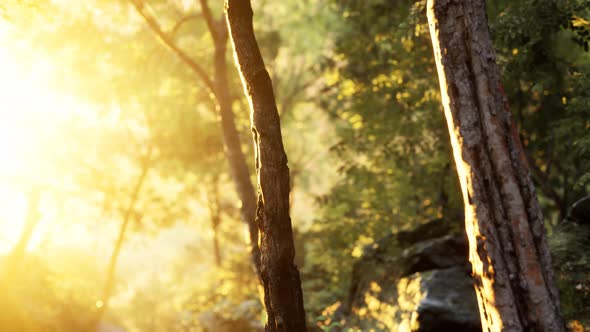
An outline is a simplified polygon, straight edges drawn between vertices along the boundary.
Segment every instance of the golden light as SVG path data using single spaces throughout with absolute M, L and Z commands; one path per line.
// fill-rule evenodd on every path
M 8 46 L 17 44 L 17 40 L 11 33 L 11 27 L 8 23 L 0 21 L 0 226 L 1 252 L 5 252 L 12 247 L 20 235 L 26 215 L 27 205 L 26 193 L 33 188 L 41 188 L 51 186 L 56 166 L 51 163 L 52 156 L 61 144 L 65 144 L 67 139 L 60 134 L 57 125 L 73 113 L 85 108 L 73 98 L 53 90 L 47 83 L 54 67 L 51 62 L 44 59 L 37 59 L 33 62 L 20 61 Z M 31 243 L 33 246 L 40 241 L 34 236 Z M 45 213 L 40 210 L 41 219 Z
M 17 193 L 3 186 L 0 190 L 0 252 L 4 253 L 9 251 L 15 244 L 21 232 L 25 218 L 27 203 L 25 196 L 21 193 Z

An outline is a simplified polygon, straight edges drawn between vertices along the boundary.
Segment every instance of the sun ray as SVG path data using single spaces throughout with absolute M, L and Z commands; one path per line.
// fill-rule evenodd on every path
M 27 202 L 26 193 L 32 190 L 50 191 L 60 186 L 60 176 L 67 176 L 68 171 L 61 166 L 57 157 L 62 146 L 70 140 L 61 129 L 68 119 L 74 116 L 92 116 L 94 109 L 73 97 L 59 92 L 48 83 L 54 71 L 53 63 L 48 59 L 40 58 L 31 62 L 21 59 L 6 47 L 0 47 L 0 99 L 2 103 L 0 110 L 0 237 L 2 241 L 0 252 L 6 252 L 15 244 L 19 237 L 26 217 Z M 31 239 L 30 248 L 40 244 L 43 231 L 55 216 L 46 211 L 40 211 L 38 231 Z M 10 32 L 10 27 L 5 23 L 0 22 L 0 46 L 16 44 L 16 38 Z M 80 237 L 80 232 L 63 232 L 61 236 Z M 41 207 L 41 210 L 51 209 L 51 207 Z

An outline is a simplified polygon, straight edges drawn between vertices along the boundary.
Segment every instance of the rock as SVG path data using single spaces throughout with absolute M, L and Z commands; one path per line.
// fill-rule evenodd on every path
M 405 268 L 401 273 L 401 276 L 417 272 L 443 268 L 465 264 L 467 260 L 467 243 L 463 237 L 454 235 L 448 235 L 443 237 L 420 242 L 409 248 L 404 250 L 400 258 Z
M 418 226 L 410 230 L 406 230 L 400 231 L 394 234 L 394 235 L 397 240 L 402 246 L 406 247 L 419 242 L 436 238 L 442 237 L 450 233 L 451 223 L 442 219 L 434 219 Z
M 415 230 L 390 234 L 365 249 L 363 256 L 355 263 L 348 299 L 344 303 L 341 310 L 334 310 L 333 321 L 339 322 L 338 327 L 329 329 L 331 331 L 412 331 L 416 332 L 459 331 L 472 332 L 481 331 L 478 308 L 475 293 L 469 271 L 467 256 L 467 242 L 463 234 L 449 234 L 450 228 L 441 221 L 434 221 L 419 227 Z
M 348 329 L 366 331 L 393 331 L 444 332 L 448 331 L 479 332 L 481 328 L 475 295 L 469 273 L 462 267 L 455 266 L 450 268 L 416 273 L 400 279 L 393 283 L 383 283 L 373 282 L 363 295 L 363 302 L 357 302 L 346 322 L 343 330 Z
M 395 280 L 413 273 L 435 269 L 447 268 L 452 266 L 463 265 L 467 262 L 467 246 L 466 239 L 460 235 L 449 235 L 419 242 L 404 250 L 399 249 L 399 234 L 386 236 L 387 241 L 379 240 L 378 245 L 366 250 L 362 257 L 354 264 L 350 289 L 348 298 L 344 305 L 344 311 L 349 312 L 358 292 L 366 288 L 371 281 L 388 279 Z
M 416 319 L 412 323 L 412 331 L 436 332 L 451 331 L 481 331 L 481 324 L 479 316 L 478 307 L 472 279 L 468 271 L 460 267 L 453 267 L 447 269 L 431 271 L 417 274 L 421 281 L 421 288 L 424 295 L 418 306 Z

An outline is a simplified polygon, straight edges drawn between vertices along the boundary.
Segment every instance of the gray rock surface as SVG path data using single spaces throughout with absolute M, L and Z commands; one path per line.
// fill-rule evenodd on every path
M 478 308 L 467 259 L 467 242 L 462 234 L 451 234 L 441 220 L 436 220 L 419 227 L 415 231 L 390 234 L 367 248 L 354 266 L 352 280 L 348 298 L 332 321 L 341 322 L 331 331 L 367 331 L 432 332 L 481 332 Z

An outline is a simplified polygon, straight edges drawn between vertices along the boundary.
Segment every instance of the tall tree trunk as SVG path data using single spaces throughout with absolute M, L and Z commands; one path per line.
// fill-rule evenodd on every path
M 260 251 L 258 245 L 258 231 L 255 220 L 256 210 L 256 198 L 253 186 L 250 177 L 250 173 L 242 149 L 238 131 L 235 124 L 235 119 L 232 107 L 228 77 L 226 52 L 227 53 L 228 34 L 225 22 L 222 18 L 218 25 L 217 34 L 215 41 L 214 63 L 215 69 L 215 93 L 218 104 L 226 156 L 229 164 L 230 172 L 238 194 L 241 204 L 240 210 L 242 219 L 248 227 L 250 242 L 250 252 L 252 264 L 259 279 L 260 279 Z
M 126 208 L 125 213 L 113 251 L 111 255 L 107 270 L 106 279 L 101 300 L 102 304 L 98 309 L 95 319 L 93 323 L 94 325 L 99 323 L 107 309 L 115 284 L 116 267 L 125 237 L 135 205 L 139 197 L 141 189 L 144 183 L 150 167 L 151 149 L 148 158 L 143 161 L 141 172 L 134 187 L 130 200 Z
M 489 34 L 484 0 L 428 0 L 428 17 L 441 89 L 441 94 L 465 205 L 465 220 L 476 292 L 484 331 L 524 331 L 557 332 L 565 330 L 559 307 L 558 293 L 555 285 L 542 214 L 538 204 L 523 150 L 518 137 L 501 83 Z
M 258 230 L 255 223 L 256 207 L 256 196 L 250 178 L 250 173 L 243 153 L 241 149 L 241 143 L 235 122 L 230 93 L 230 88 L 228 80 L 226 55 L 228 38 L 227 28 L 223 15 L 218 21 L 214 18 L 208 6 L 208 0 L 200 0 L 202 13 L 214 43 L 214 80 L 210 78 L 202 66 L 195 61 L 184 51 L 177 46 L 173 39 L 163 31 L 157 21 L 146 9 L 142 0 L 130 0 L 137 11 L 145 20 L 152 30 L 168 48 L 178 56 L 198 77 L 213 96 L 221 118 L 221 123 L 225 152 L 236 191 L 241 202 L 241 219 L 248 226 L 250 242 L 250 251 L 252 264 L 259 279 L 260 279 L 260 252 L 258 246 Z
M 225 5 L 226 15 L 239 70 L 251 109 L 251 120 L 255 149 L 255 157 L 258 182 L 258 198 L 256 220 L 260 234 L 261 272 L 265 296 L 265 304 L 268 320 L 265 328 L 267 332 L 296 332 L 307 331 L 299 273 L 294 263 L 295 249 L 289 209 L 289 171 L 281 136 L 280 121 L 270 77 L 266 69 L 254 34 L 252 22 L 253 15 L 250 0 L 226 0 Z
M 38 224 L 40 215 L 39 213 L 40 187 L 32 187 L 27 195 L 27 209 L 24 226 L 20 236 L 18 242 L 7 256 L 0 272 L 0 308 L 0 331 L 33 331 L 33 323 L 31 323 L 31 314 L 27 307 L 22 305 L 29 299 L 23 300 L 18 288 L 15 289 L 15 282 L 19 281 L 26 269 L 22 264 L 26 256 L 26 251 L 35 229 Z

